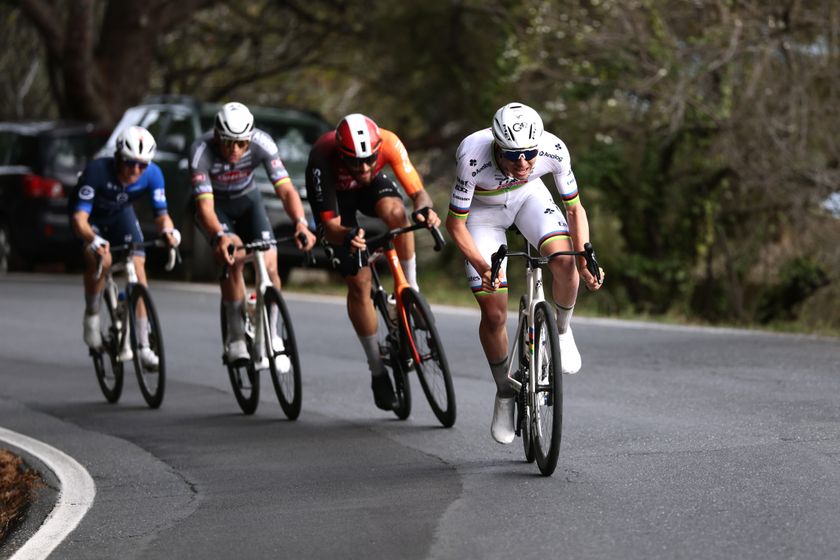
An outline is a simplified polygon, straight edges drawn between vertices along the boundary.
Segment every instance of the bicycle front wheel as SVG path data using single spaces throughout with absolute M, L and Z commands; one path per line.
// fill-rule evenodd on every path
M 229 377 L 235 398 L 243 413 L 249 415 L 256 411 L 259 400 L 259 374 L 254 365 L 253 361 L 249 359 L 244 365 L 229 364 L 223 355 L 223 360 L 226 365 Z M 227 325 L 225 307 L 221 304 L 221 328 L 223 344 L 227 337 Z M 251 339 L 246 337 L 250 355 L 253 355 Z
M 422 294 L 410 288 L 402 291 L 402 298 L 409 327 L 404 348 L 405 353 L 411 356 L 414 349 L 419 360 L 415 360 L 415 368 L 423 390 L 433 412 L 444 427 L 452 427 L 456 418 L 456 405 L 453 385 L 447 359 L 435 324 L 435 320 L 430 308 Z
M 264 296 L 266 326 L 265 333 L 266 347 L 268 351 L 270 371 L 274 388 L 282 409 L 289 420 L 294 420 L 299 416 L 301 409 L 301 374 L 298 354 L 291 319 L 281 294 L 276 288 L 269 286 L 266 290 Z
M 377 331 L 378 344 L 383 362 L 392 376 L 392 382 L 396 398 L 396 406 L 393 411 L 399 419 L 406 420 L 410 414 L 412 405 L 410 385 L 404 363 L 400 354 L 398 328 L 392 322 L 388 310 L 387 295 L 383 290 L 373 291 L 372 298 L 378 320 Z
M 100 308 L 100 322 L 102 345 L 101 349 L 89 349 L 93 361 L 98 383 L 103 394 L 109 403 L 115 403 L 119 400 L 123 386 L 124 373 L 123 364 L 117 360 L 120 350 L 122 329 L 118 328 L 117 311 L 109 297 L 103 296 L 103 304 Z
M 149 407 L 154 409 L 160 406 L 164 397 L 165 379 L 165 358 L 162 335 L 158 317 L 148 289 L 143 284 L 130 284 L 129 289 L 129 311 L 132 348 L 135 349 L 133 361 L 136 375 L 142 394 Z M 140 318 L 146 317 L 144 332 L 140 331 Z M 148 348 L 146 356 L 141 355 L 140 346 Z
M 532 397 L 532 434 L 536 455 L 536 461 L 541 473 L 549 477 L 555 470 L 559 454 L 561 440 L 563 399 L 562 387 L 561 360 L 558 331 L 553 310 L 546 302 L 539 302 L 535 309 L 534 325 L 535 327 L 533 368 L 530 375 L 535 376 L 536 390 Z

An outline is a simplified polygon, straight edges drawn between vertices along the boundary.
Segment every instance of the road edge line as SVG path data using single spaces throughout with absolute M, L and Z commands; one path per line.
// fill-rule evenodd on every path
M 96 493 L 96 487 L 93 479 L 85 468 L 73 458 L 61 451 L 41 441 L 0 426 L 0 441 L 4 441 L 35 457 L 47 466 L 59 480 L 58 496 L 54 507 L 36 533 L 10 557 L 10 560 L 46 559 L 79 524 L 93 504 Z

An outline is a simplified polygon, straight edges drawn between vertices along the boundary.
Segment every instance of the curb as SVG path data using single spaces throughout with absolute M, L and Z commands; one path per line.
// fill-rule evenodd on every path
M 48 485 L 57 487 L 58 493 L 55 505 L 35 534 L 11 556 L 11 560 L 45 559 L 76 527 L 93 504 L 96 493 L 95 483 L 86 469 L 73 458 L 52 446 L 25 435 L 0 427 L 0 441 L 8 444 L 21 452 L 25 459 L 39 470 Z

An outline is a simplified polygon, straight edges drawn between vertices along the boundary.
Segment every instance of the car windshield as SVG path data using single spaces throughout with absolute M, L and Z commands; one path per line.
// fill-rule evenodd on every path
M 73 184 L 77 179 L 78 173 L 82 171 L 97 147 L 93 138 L 84 133 L 63 136 L 45 136 L 42 141 L 43 159 L 45 163 L 44 175 L 53 177 L 65 184 Z
M 15 132 L 9 131 L 0 131 L 0 166 L 21 166 L 34 167 L 36 158 L 34 138 L 21 135 Z

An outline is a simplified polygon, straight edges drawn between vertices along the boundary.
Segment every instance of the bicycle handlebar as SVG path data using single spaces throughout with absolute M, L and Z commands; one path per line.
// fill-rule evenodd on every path
M 109 251 L 111 254 L 124 252 L 128 253 L 131 249 L 139 248 L 162 247 L 168 247 L 169 251 L 165 268 L 167 272 L 172 271 L 175 265 L 182 263 L 182 258 L 178 247 L 170 247 L 163 238 L 160 238 L 139 243 L 129 243 L 120 245 L 110 246 Z M 94 278 L 97 281 L 101 276 L 103 267 L 102 264 L 102 256 L 95 252 L 97 262 L 97 266 Z
M 505 257 L 525 257 L 532 266 L 546 264 L 553 258 L 559 256 L 583 256 L 587 264 L 587 269 L 599 282 L 601 278 L 600 266 L 596 258 L 594 249 L 591 242 L 584 243 L 584 251 L 561 251 L 555 252 L 547 256 L 533 256 L 525 252 L 514 252 L 508 253 L 507 245 L 503 244 L 499 247 L 498 251 L 491 256 L 491 283 L 494 284 L 502 263 Z
M 429 207 L 424 207 L 412 213 L 413 225 L 392 229 L 372 238 L 366 240 L 366 249 L 362 251 L 356 251 L 357 268 L 360 269 L 364 266 L 363 253 L 367 255 L 385 246 L 398 235 L 422 229 L 428 229 L 433 237 L 435 243 L 434 250 L 438 252 L 447 244 L 438 227 L 433 227 L 429 228 L 427 224 L 428 218 Z M 417 220 L 418 216 L 423 216 L 425 221 L 421 222 Z

